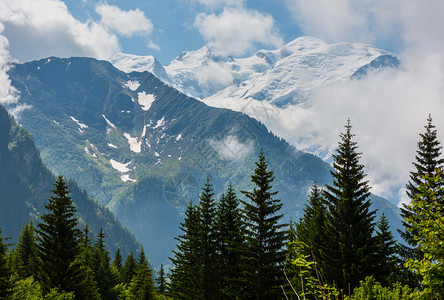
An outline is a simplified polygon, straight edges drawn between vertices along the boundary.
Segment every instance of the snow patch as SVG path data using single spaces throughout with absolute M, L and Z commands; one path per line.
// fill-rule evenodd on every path
M 155 95 L 153 94 L 146 94 L 146 92 L 139 92 L 138 95 L 138 102 L 141 106 L 142 110 L 146 111 L 150 108 L 152 104 L 155 100 Z
M 159 157 L 160 156 L 158 152 L 155 151 L 154 153 L 156 157 Z
M 128 88 L 133 91 L 137 90 L 137 89 L 140 85 L 141 84 L 137 81 L 135 80 L 131 80 L 127 82 L 124 86 Z
M 111 162 L 112 167 L 121 173 L 125 173 L 130 171 L 132 170 L 128 168 L 128 166 L 131 162 L 131 161 L 125 164 L 118 162 L 112 159 L 110 159 L 110 164 Z
M 175 140 L 178 141 L 182 139 L 182 134 L 180 133 L 176 138 Z
M 111 149 L 112 148 L 118 149 L 118 147 L 111 143 L 108 143 L 108 145 Z
M 153 129 L 155 129 L 159 128 L 163 126 L 165 126 L 165 124 L 164 117 L 161 118 L 161 119 L 157 121 L 156 126 L 153 127 Z
M 108 126 L 107 132 L 109 132 L 113 129 L 116 129 L 116 126 L 108 120 L 104 114 L 102 114 L 102 116 L 105 120 Z
M 134 179 L 133 179 L 129 177 L 131 175 L 126 174 L 122 174 L 120 177 L 123 182 L 128 182 L 128 181 L 132 182 L 136 182 L 138 180 Z
M 69 117 L 79 126 L 78 131 L 79 129 L 79 132 L 83 133 L 85 128 L 86 130 L 88 127 L 88 126 L 82 123 L 78 120 L 72 116 Z
M 142 141 L 139 141 L 137 137 L 131 137 L 128 133 L 124 133 L 123 136 L 127 139 L 131 150 L 136 153 L 140 153 L 141 151 L 141 147 Z

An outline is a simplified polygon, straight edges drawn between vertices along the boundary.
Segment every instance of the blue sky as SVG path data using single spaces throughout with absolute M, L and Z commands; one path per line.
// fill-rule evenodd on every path
M 9 42 L 9 51 L 12 57 L 22 62 L 50 56 L 90 56 L 107 60 L 114 52 L 122 52 L 140 55 L 153 55 L 165 65 L 183 51 L 196 50 L 209 43 L 219 51 L 238 57 L 249 55 L 260 49 L 271 49 L 276 48 L 302 35 L 309 35 L 320 38 L 327 42 L 365 42 L 390 51 L 398 52 L 402 42 L 399 16 L 389 15 L 395 13 L 400 0 L 390 0 L 391 6 L 382 0 L 357 2 L 350 0 L 214 0 L 134 0 L 130 1 L 118 0 L 99 1 L 91 0 L 1 0 L 0 5 L 0 29 Z

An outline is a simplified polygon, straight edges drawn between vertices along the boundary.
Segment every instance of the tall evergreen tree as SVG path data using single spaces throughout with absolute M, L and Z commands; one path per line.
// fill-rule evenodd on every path
M 156 280 L 157 286 L 157 292 L 161 295 L 166 295 L 167 289 L 166 275 L 165 272 L 163 264 L 161 264 L 159 272 Z
M 80 284 L 76 291 L 76 295 L 77 299 L 97 300 L 101 299 L 95 278 L 92 268 L 92 253 L 91 240 L 89 237 L 89 228 L 87 224 L 85 225 L 81 239 L 80 254 L 77 259 L 76 264 L 80 265 L 81 273 L 82 275 Z
M 154 283 L 152 277 L 152 273 L 148 265 L 143 247 L 139 257 L 138 265 L 136 273 L 130 283 L 129 288 L 129 292 L 132 299 L 144 300 L 153 299 L 155 298 L 155 288 Z
M 216 255 L 216 250 L 215 219 L 216 211 L 215 202 L 213 198 L 214 195 L 211 183 L 209 178 L 207 178 L 205 185 L 199 198 L 199 208 L 200 224 L 199 228 L 200 260 L 200 279 L 197 281 L 200 282 L 200 290 L 204 299 L 214 299 L 218 297 L 217 293 L 218 289 L 218 269 L 216 264 L 217 260 Z
M 321 258 L 326 246 L 325 241 L 327 238 L 325 234 L 327 212 L 327 208 L 325 204 L 325 200 L 322 193 L 322 189 L 315 183 L 312 187 L 307 204 L 304 209 L 304 214 L 301 220 L 296 226 L 296 237 L 298 241 L 303 243 L 308 247 L 304 248 L 308 251 L 303 254 L 312 258 L 317 264 L 318 271 L 322 271 L 322 262 Z
M 2 236 L 1 233 L 1 228 L 0 230 L 0 299 L 8 299 L 11 293 L 11 291 L 12 285 L 10 280 L 11 275 L 11 271 L 9 265 L 8 266 L 7 253 L 7 249 Z
M 16 250 L 16 255 L 19 279 L 23 279 L 32 276 L 36 277 L 38 273 L 38 247 L 36 242 L 35 229 L 32 219 L 25 225 L 19 237 Z
M 379 265 L 378 268 L 379 272 L 374 275 L 375 279 L 379 282 L 384 286 L 388 286 L 393 283 L 397 282 L 397 266 L 398 262 L 396 242 L 391 232 L 388 220 L 383 213 L 376 225 L 377 252 Z
M 133 277 L 136 273 L 137 267 L 137 263 L 134 257 L 134 255 L 132 251 L 131 251 L 129 255 L 128 255 L 122 270 L 122 283 L 125 284 L 129 284 Z
M 255 186 L 253 191 L 241 191 L 250 201 L 242 201 L 244 208 L 244 218 L 246 234 L 246 249 L 243 256 L 243 269 L 245 288 L 245 293 L 244 298 L 253 299 L 268 299 L 280 297 L 282 292 L 280 286 L 283 282 L 283 276 L 282 269 L 285 258 L 284 249 L 286 239 L 285 224 L 278 224 L 283 215 L 278 213 L 282 205 L 281 201 L 273 198 L 278 192 L 272 190 L 272 183 L 274 179 L 273 171 L 269 171 L 263 151 L 261 151 L 254 174 L 251 176 L 252 182 Z
M 351 132 L 350 118 L 345 127 L 346 131 L 340 135 L 341 140 L 337 152 L 334 156 L 333 171 L 331 171 L 333 179 L 333 185 L 327 185 L 324 194 L 328 208 L 328 222 L 327 233 L 329 237 L 328 244 L 324 253 L 322 266 L 325 267 L 325 277 L 329 283 L 335 282 L 338 287 L 346 289 L 349 283 L 352 288 L 359 285 L 359 280 L 374 274 L 376 262 L 376 240 L 373 235 L 374 227 L 375 211 L 370 210 L 371 202 L 368 181 L 365 180 L 364 166 L 359 163 L 361 153 L 357 152 L 357 143 L 352 140 L 354 136 Z
M 105 236 L 102 229 L 101 227 L 97 236 L 97 240 L 93 248 L 92 255 L 92 269 L 94 273 L 100 295 L 104 298 L 109 299 L 111 296 L 111 290 L 114 284 L 110 267 L 110 260 L 109 254 L 105 246 Z
M 219 284 L 221 293 L 225 299 L 236 299 L 236 296 L 241 294 L 241 290 L 242 286 L 239 280 L 242 278 L 241 257 L 244 247 L 244 228 L 242 220 L 242 214 L 239 208 L 239 201 L 231 184 L 229 184 L 227 192 L 223 194 L 218 204 L 216 216 L 216 229 L 218 254 Z
M 425 132 L 420 134 L 420 140 L 417 144 L 418 148 L 416 152 L 414 164 L 415 171 L 410 172 L 410 181 L 406 184 L 407 194 L 410 200 L 413 200 L 416 195 L 420 193 L 419 188 L 420 185 L 424 184 L 424 176 L 434 176 L 436 169 L 443 169 L 444 164 L 444 160 L 441 156 L 441 150 L 442 148 L 437 138 L 437 131 L 433 125 L 431 115 L 429 115 L 425 128 Z M 413 217 L 413 213 L 405 206 L 401 208 L 401 215 L 404 220 L 403 224 L 405 228 L 405 231 L 398 230 L 401 236 L 410 247 L 402 247 L 402 256 L 405 258 L 416 258 L 420 259 L 422 255 L 416 248 L 417 242 L 414 237 L 417 233 L 410 230 L 409 231 L 410 225 L 405 219 Z
M 69 193 L 68 188 L 62 176 L 59 176 L 55 184 L 53 191 L 54 195 L 49 198 L 49 203 L 45 206 L 48 212 L 41 217 L 42 221 L 38 226 L 39 255 L 41 259 L 41 265 L 40 280 L 44 292 L 47 293 L 53 288 L 59 288 L 59 290 L 68 292 L 75 291 L 79 281 L 80 271 L 74 262 L 79 253 L 79 249 L 81 232 L 77 228 L 78 222 L 75 215 L 76 211 Z
M 178 241 L 177 250 L 173 251 L 173 258 L 170 259 L 174 266 L 169 276 L 170 280 L 169 293 L 173 298 L 188 299 L 203 299 L 200 289 L 200 253 L 201 253 L 199 236 L 200 230 L 200 215 L 198 207 L 190 202 L 186 208 L 184 221 L 181 223 L 180 228 L 183 233 L 175 239 Z
M 114 259 L 111 265 L 111 270 L 113 274 L 113 277 L 116 279 L 117 283 L 122 283 L 122 278 L 123 262 L 122 257 L 120 253 L 120 248 L 118 248 L 115 253 Z

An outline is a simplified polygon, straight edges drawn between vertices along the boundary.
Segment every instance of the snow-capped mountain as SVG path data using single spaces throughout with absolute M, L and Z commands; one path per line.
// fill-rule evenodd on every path
M 141 56 L 122 53 L 116 53 L 109 61 L 117 68 L 127 73 L 136 71 L 137 72 L 142 72 L 147 71 L 153 74 L 157 77 L 165 82 L 169 82 L 169 78 L 164 68 L 160 63 L 155 57 L 150 55 L 146 56 Z
M 341 84 L 353 78 L 358 78 L 373 70 L 384 67 L 395 67 L 399 66 L 399 60 L 391 53 L 374 47 L 368 44 L 356 43 L 344 43 L 328 44 L 319 39 L 311 37 L 300 37 L 276 50 L 261 50 L 251 57 L 241 58 L 219 55 L 207 46 L 195 51 L 184 52 L 167 65 L 164 69 L 168 77 L 156 75 L 160 71 L 151 71 L 152 60 L 147 60 L 147 67 L 143 69 L 143 57 L 123 60 L 116 59 L 112 62 L 119 68 L 127 72 L 133 70 L 148 70 L 177 89 L 212 106 L 230 108 L 238 111 L 245 101 L 252 100 L 266 101 L 278 107 L 282 107 L 291 104 L 296 104 L 306 101 L 314 90 L 320 87 L 331 84 Z

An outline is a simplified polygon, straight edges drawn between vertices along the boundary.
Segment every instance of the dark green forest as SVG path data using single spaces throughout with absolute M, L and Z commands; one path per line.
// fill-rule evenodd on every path
M 303 217 L 288 224 L 283 223 L 278 191 L 273 188 L 274 174 L 267 164 L 266 153 L 261 152 L 251 179 L 253 189 L 236 192 L 230 184 L 220 199 L 215 199 L 211 178 L 207 179 L 197 200 L 188 204 L 177 241 L 177 247 L 170 257 L 172 267 L 167 269 L 162 265 L 157 273 L 150 267 L 144 250 L 122 257 L 119 249 L 111 255 L 105 246 L 106 237 L 102 230 L 93 238 L 87 224 L 80 229 L 77 213 L 64 178 L 59 175 L 45 207 L 46 211 L 36 226 L 31 219 L 23 229 L 16 244 L 9 244 L 8 239 L 0 235 L 0 299 L 262 299 L 444 299 L 444 176 L 440 142 L 437 138 L 437 132 L 429 115 L 425 129 L 421 134 L 406 190 L 411 202 L 402 209 L 404 229 L 399 232 L 403 240 L 396 241 L 384 214 L 377 220 L 376 211 L 371 209 L 371 187 L 366 179 L 365 168 L 360 162 L 360 156 L 349 119 L 340 138 L 331 173 L 334 181 L 329 185 L 321 186 L 314 184 L 308 197 Z

